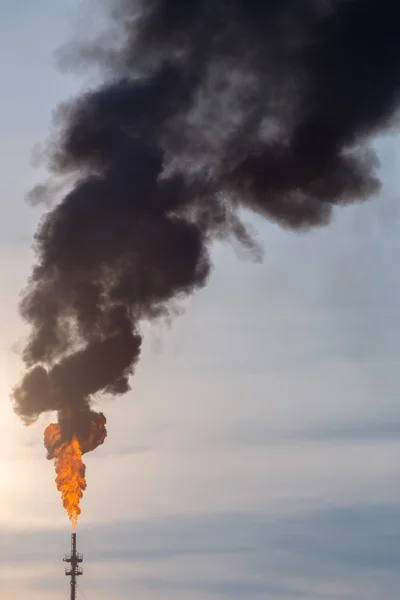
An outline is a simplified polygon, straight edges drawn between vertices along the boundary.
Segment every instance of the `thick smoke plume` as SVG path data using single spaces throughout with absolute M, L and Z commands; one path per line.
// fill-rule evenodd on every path
M 110 14 L 108 31 L 75 54 L 75 60 L 102 73 L 102 84 L 59 108 L 49 146 L 49 168 L 55 181 L 75 182 L 58 205 L 44 216 L 36 235 L 36 263 L 21 305 L 21 312 L 32 328 L 24 354 L 27 372 L 14 394 L 15 411 L 29 424 L 45 411 L 58 411 L 64 439 L 76 436 L 84 446 L 92 424 L 91 399 L 98 393 L 125 394 L 141 351 L 140 321 L 168 314 L 173 300 L 186 296 L 205 285 L 210 271 L 208 248 L 214 238 L 233 235 L 246 245 L 252 243 L 237 214 L 240 207 L 248 208 L 284 226 L 298 230 L 328 224 L 333 207 L 369 197 L 379 189 L 377 162 L 367 143 L 372 135 L 390 125 L 398 102 L 400 87 L 400 6 L 397 0 L 115 0 Z M 41 186 L 32 193 L 46 197 L 52 187 Z

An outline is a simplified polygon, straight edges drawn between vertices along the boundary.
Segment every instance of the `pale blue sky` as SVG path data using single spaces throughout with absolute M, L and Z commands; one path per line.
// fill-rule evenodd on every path
M 108 418 L 109 439 L 86 460 L 88 484 L 78 533 L 80 550 L 85 553 L 84 577 L 79 581 L 87 599 L 197 600 L 258 599 L 398 600 L 400 558 L 399 525 L 400 470 L 397 461 L 400 446 L 399 369 L 400 288 L 396 269 L 400 258 L 398 194 L 400 158 L 396 133 L 377 142 L 382 162 L 383 191 L 380 198 L 365 205 L 339 211 L 329 229 L 299 236 L 251 219 L 265 252 L 262 265 L 239 259 L 229 245 L 214 247 L 215 267 L 209 287 L 188 302 L 184 313 L 171 324 L 146 327 L 145 351 L 129 396 L 100 402 Z M 41 434 L 51 416 L 26 430 L 13 415 L 7 393 L 22 371 L 15 346 L 26 331 L 17 314 L 18 295 L 31 266 L 31 236 L 41 211 L 26 207 L 23 194 L 44 175 L 29 166 L 33 146 L 44 141 L 55 103 L 72 95 L 83 81 L 57 71 L 53 51 L 70 37 L 77 19 L 79 1 L 19 0 L 0 8 L 0 72 L 3 84 L 0 99 L 0 150 L 2 158 L 0 185 L 0 231 L 2 399 L 0 431 L 0 598 L 7 600 L 62 600 L 68 587 L 61 560 L 69 545 L 69 525 L 54 484 L 53 466 L 45 460 Z

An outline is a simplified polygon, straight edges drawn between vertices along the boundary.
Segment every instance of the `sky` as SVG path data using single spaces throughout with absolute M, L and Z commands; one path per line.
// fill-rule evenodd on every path
M 104 445 L 85 457 L 88 486 L 83 499 L 78 534 L 79 549 L 85 556 L 80 587 L 86 599 L 115 600 L 138 597 L 144 600 L 296 600 L 397 600 L 400 581 L 400 470 L 396 459 L 400 450 L 399 359 L 400 290 L 396 269 L 400 258 L 400 214 L 398 204 L 400 144 L 395 130 L 374 142 L 381 160 L 382 192 L 368 203 L 337 211 L 331 226 L 308 234 L 291 233 L 246 215 L 263 249 L 263 261 L 256 262 L 228 243 L 213 246 L 214 270 L 208 287 L 183 304 L 173 322 L 146 325 L 144 352 L 129 394 L 116 400 L 102 399 L 97 405 L 107 415 L 109 436 Z M 53 108 L 85 85 L 83 78 L 58 70 L 54 51 L 74 34 L 81 14 L 78 0 L 50 1 L 16 0 L 0 8 L 0 71 L 3 83 L 0 98 L 0 212 L 1 335 L 0 474 L 0 597 L 5 600 L 62 600 L 69 587 L 61 559 L 69 549 L 70 527 L 55 486 L 53 466 L 45 457 L 42 431 L 55 415 L 49 415 L 26 429 L 13 413 L 9 393 L 23 372 L 19 352 L 27 331 L 18 314 L 18 299 L 32 265 L 32 236 L 44 207 L 27 207 L 24 194 L 44 176 L 32 159 L 34 148 L 45 141 Z

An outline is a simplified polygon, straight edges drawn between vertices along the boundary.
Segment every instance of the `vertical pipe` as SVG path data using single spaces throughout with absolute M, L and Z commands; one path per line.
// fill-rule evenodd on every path
M 76 600 L 76 569 L 77 565 L 76 554 L 76 533 L 72 533 L 71 538 L 71 581 L 70 600 Z

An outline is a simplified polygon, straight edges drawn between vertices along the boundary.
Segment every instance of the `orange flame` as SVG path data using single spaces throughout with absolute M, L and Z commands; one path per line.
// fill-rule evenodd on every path
M 80 500 L 86 487 L 85 472 L 85 466 L 82 460 L 82 453 L 79 442 L 75 436 L 70 442 L 62 442 L 60 426 L 57 424 L 51 424 L 46 429 L 44 435 L 45 440 L 44 442 L 48 452 L 48 458 L 53 458 L 57 475 L 56 480 L 57 489 L 61 492 L 62 502 L 72 524 L 73 529 L 76 528 L 78 517 L 81 512 L 79 505 Z
M 76 436 L 69 441 L 63 441 L 60 424 L 52 424 L 47 427 L 44 433 L 44 444 L 48 453 L 48 459 L 53 459 L 55 464 L 57 489 L 61 492 L 62 502 L 72 524 L 74 531 L 81 511 L 79 504 L 86 486 L 85 473 L 86 468 L 82 460 L 82 454 L 94 450 L 98 445 L 103 443 L 106 436 L 105 417 L 100 413 L 93 413 L 94 420 L 91 421 L 91 425 L 86 439 L 80 442 Z

